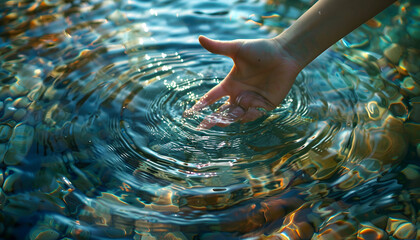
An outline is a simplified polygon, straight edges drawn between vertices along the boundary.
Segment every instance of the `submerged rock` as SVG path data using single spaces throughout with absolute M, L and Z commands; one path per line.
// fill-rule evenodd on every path
M 377 227 L 370 223 L 366 223 L 368 224 L 361 224 L 362 226 L 358 232 L 357 237 L 357 239 L 361 240 L 380 239 L 387 239 L 387 235 L 385 231 Z
M 13 131 L 12 132 L 12 128 L 9 125 L 5 124 L 0 124 L 0 143 L 3 143 L 8 141 L 11 136 Z
M 391 46 L 386 49 L 385 49 L 384 53 L 385 57 L 393 63 L 396 64 L 398 63 L 403 53 L 403 49 L 400 45 L 396 44 L 392 44 Z
M 409 97 L 413 97 L 420 96 L 420 86 L 416 83 L 412 77 L 406 77 L 401 85 L 401 92 L 405 95 Z
M 395 231 L 393 235 L 396 239 L 414 239 L 416 235 L 416 230 L 415 226 L 411 223 L 410 222 L 406 222 L 399 225 L 398 226 Z
M 23 124 L 18 124 L 15 128 L 11 137 L 9 141 L 9 146 L 7 151 L 4 157 L 4 163 L 8 165 L 15 165 L 20 164 L 22 160 L 26 155 L 32 145 L 34 134 L 34 128 L 31 126 Z

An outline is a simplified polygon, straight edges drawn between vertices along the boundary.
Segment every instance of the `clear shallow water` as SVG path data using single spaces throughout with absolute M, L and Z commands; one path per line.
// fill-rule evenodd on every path
M 304 1 L 269 2 L 237 1 L 48 1 L 31 2 L 7 1 L 1 3 L 0 54 L 1 61 L 0 106 L 0 210 L 0 232 L 3 238 L 58 239 L 213 239 L 262 238 L 269 235 L 293 239 L 326 238 L 333 236 L 367 238 L 372 235 L 413 240 L 418 234 L 420 100 L 419 75 L 419 6 L 416 0 L 395 5 L 345 38 L 319 57 L 300 74 L 291 92 L 280 107 L 254 123 L 197 131 L 196 127 L 203 117 L 218 107 L 213 106 L 194 118 L 184 119 L 181 114 L 228 73 L 232 64 L 229 59 L 208 53 L 199 46 L 197 38 L 200 33 L 218 39 L 265 38 L 274 36 L 292 23 L 311 3 Z

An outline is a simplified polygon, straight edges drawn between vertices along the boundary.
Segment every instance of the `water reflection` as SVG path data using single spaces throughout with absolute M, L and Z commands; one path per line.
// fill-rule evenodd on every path
M 256 122 L 198 131 L 196 127 L 206 114 L 215 111 L 222 101 L 192 118 L 183 118 L 181 114 L 227 74 L 231 66 L 229 59 L 207 53 L 198 45 L 196 37 L 200 34 L 226 39 L 273 36 L 288 26 L 312 3 L 307 1 L 228 2 L 164 1 L 92 1 L 38 1 L 28 2 L 8 1 L 1 3 L 0 38 L 0 186 L 0 234 L 6 238 L 55 239 L 62 238 L 207 239 L 264 238 L 287 237 L 293 239 L 353 237 L 365 239 L 391 236 L 398 239 L 408 239 L 417 237 L 418 200 L 420 111 L 418 71 L 418 22 L 415 17 L 419 7 L 416 2 L 400 2 L 346 37 L 318 58 L 302 72 L 282 105 Z

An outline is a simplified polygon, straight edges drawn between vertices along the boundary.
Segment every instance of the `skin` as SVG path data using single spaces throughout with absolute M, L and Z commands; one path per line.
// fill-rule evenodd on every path
M 228 101 L 215 113 L 205 118 L 197 128 L 202 129 L 208 129 L 216 125 L 223 127 L 237 121 L 244 123 L 256 120 L 266 113 L 260 109 L 272 110 L 281 103 L 290 90 L 297 76 L 302 69 L 330 46 L 362 24 L 382 11 L 394 2 L 394 0 L 319 0 L 290 27 L 274 38 L 268 39 L 262 39 L 223 41 L 212 40 L 203 36 L 198 37 L 200 44 L 210 52 L 227 56 L 233 60 L 234 64 L 231 70 L 225 79 L 207 93 L 190 109 L 184 112 L 184 116 L 188 117 L 205 107 L 210 105 L 225 96 L 229 96 Z

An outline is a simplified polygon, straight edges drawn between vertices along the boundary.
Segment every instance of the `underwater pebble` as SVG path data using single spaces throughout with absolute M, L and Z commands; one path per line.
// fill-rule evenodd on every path
M 420 166 L 419 166 L 412 164 L 408 164 L 401 172 L 406 178 L 406 179 L 410 181 L 410 183 L 414 185 L 418 184 L 420 183 L 416 180 L 420 179 Z
M 2 100 L 6 98 L 10 97 L 9 86 L 5 85 L 7 86 L 4 86 L 0 87 L 0 100 Z
M 12 173 L 8 175 L 6 170 L 6 176 L 3 185 L 2 189 L 3 189 L 6 194 L 9 193 L 14 192 L 15 188 L 15 184 L 20 180 L 22 176 L 22 172 L 17 171 L 13 171 Z
M 386 232 L 391 235 L 394 235 L 398 227 L 403 224 L 408 223 L 410 223 L 407 220 L 393 217 L 389 217 L 388 220 L 386 228 Z
M 0 111 L 2 111 L 4 106 L 4 104 L 1 100 L 0 102 Z
M 11 137 L 9 141 L 9 148 L 4 158 L 4 163 L 8 165 L 15 165 L 19 164 L 26 155 L 30 148 L 31 147 L 34 135 L 34 128 L 31 126 L 23 124 L 18 124 L 15 128 Z
M 402 83 L 401 86 L 401 90 L 403 94 L 409 97 L 415 97 L 420 95 L 420 86 L 416 83 L 412 77 L 406 77 Z
M 112 238 L 122 238 L 126 237 L 126 233 L 123 229 L 119 229 L 111 227 L 109 227 L 105 230 L 107 237 Z
M 398 239 L 414 239 L 414 238 L 416 234 L 416 229 L 414 225 L 412 223 L 408 222 L 407 223 L 403 223 L 398 226 L 393 235 L 393 237 L 397 238 Z
M 381 229 L 374 226 L 370 224 L 362 224 L 363 227 L 358 231 L 357 235 L 357 239 L 360 240 L 381 239 L 385 239 L 387 238 L 387 234 Z
M 28 93 L 28 90 L 23 86 L 19 85 L 19 82 L 15 82 L 10 88 L 10 93 L 12 97 L 15 97 L 24 95 Z
M 392 62 L 392 63 L 397 64 L 403 53 L 403 48 L 397 44 L 392 44 L 391 46 L 386 49 L 385 48 L 384 55 L 385 57 Z
M 9 125 L 5 124 L 1 124 L 0 127 L 0 143 L 3 143 L 8 141 L 12 134 L 12 129 Z
M 33 240 L 55 240 L 59 238 L 59 234 L 57 231 L 43 227 L 40 227 L 33 229 L 30 234 L 30 239 Z
M 27 111 L 25 109 L 21 108 L 19 109 L 14 113 L 13 118 L 13 119 L 17 121 L 21 121 L 26 115 Z
M 399 63 L 399 66 L 403 68 L 404 69 L 405 69 L 409 72 L 418 72 L 420 68 L 418 66 L 411 62 L 406 59 L 401 59 Z
M 31 102 L 27 97 L 22 97 L 15 99 L 13 102 L 13 106 L 19 108 L 25 108 L 29 106 Z
M 9 101 L 5 103 L 5 106 L 3 116 L 0 117 L 2 119 L 6 119 L 12 116 L 13 116 L 13 115 L 17 109 L 13 106 L 11 101 Z

